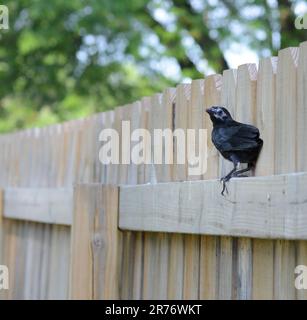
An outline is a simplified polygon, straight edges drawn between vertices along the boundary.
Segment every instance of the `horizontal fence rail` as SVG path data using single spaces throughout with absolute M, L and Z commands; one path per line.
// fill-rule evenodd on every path
M 152 185 L 122 186 L 120 192 L 119 227 L 125 230 L 185 233 L 212 235 L 220 235 L 238 237 L 247 237 L 271 239 L 307 239 L 307 173 L 294 173 L 290 174 L 263 177 L 241 178 L 235 178 L 230 181 L 228 189 L 230 194 L 226 197 L 221 196 L 221 183 L 217 180 L 163 183 Z
M 10 188 L 3 190 L 3 217 L 6 218 L 37 222 L 44 223 L 65 225 L 70 226 L 72 222 L 73 200 L 73 188 L 68 188 Z

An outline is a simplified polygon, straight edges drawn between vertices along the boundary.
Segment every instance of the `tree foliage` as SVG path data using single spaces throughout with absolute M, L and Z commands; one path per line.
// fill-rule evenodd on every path
M 10 30 L 0 30 L 0 105 L 0 130 L 5 131 L 37 125 L 42 125 L 87 115 L 96 111 L 107 110 L 151 94 L 186 78 L 201 78 L 205 72 L 220 72 L 229 67 L 225 54 L 233 43 L 241 43 L 256 51 L 259 56 L 275 54 L 280 47 L 293 46 L 307 39 L 306 30 L 298 30 L 294 29 L 295 7 L 300 1 L 278 0 L 255 0 L 222 1 L 214 0 L 129 0 L 73 0 L 69 1 L 57 0 L 44 1 L 34 0 L 10 0 L 5 4 L 9 7 Z

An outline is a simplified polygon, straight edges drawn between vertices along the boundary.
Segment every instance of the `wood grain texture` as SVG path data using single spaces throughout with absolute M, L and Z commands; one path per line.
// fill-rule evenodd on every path
M 232 179 L 229 184 L 229 194 L 227 198 L 220 195 L 220 184 L 217 180 L 164 183 L 153 185 L 122 186 L 120 193 L 119 226 L 123 229 L 145 231 L 175 232 L 240 236 L 247 236 L 261 238 L 306 239 L 307 220 L 305 213 L 306 207 L 305 191 L 307 184 L 307 173 L 295 173 L 286 175 L 278 175 L 267 177 L 237 178 Z
M 307 41 L 300 44 L 299 50 L 299 57 L 297 71 L 297 144 L 299 147 L 297 150 L 297 171 L 307 171 L 307 142 L 306 144 L 307 138 Z
M 257 78 L 257 68 L 255 64 L 245 64 L 238 67 L 237 77 L 236 98 L 236 108 L 234 113 L 234 117 L 237 121 L 255 125 L 256 119 L 256 100 Z M 234 286 L 235 286 L 233 299 L 251 299 L 252 277 L 252 240 L 248 238 L 238 238 L 236 246 L 237 251 L 236 254 L 235 268 L 233 270 L 235 277 Z M 252 174 L 250 171 L 248 175 Z M 246 164 L 240 167 L 246 166 Z
M 307 138 L 307 42 L 302 42 L 299 48 L 299 58 L 297 72 L 297 95 L 298 93 L 297 102 L 297 144 L 300 148 L 297 148 L 297 171 L 307 171 L 307 142 L 306 144 Z M 297 252 L 296 265 L 307 265 L 307 241 L 299 241 L 296 243 L 297 247 Z M 305 300 L 307 299 L 307 290 L 296 290 L 296 295 L 298 299 Z
M 299 51 L 296 47 L 284 49 L 279 51 L 278 58 L 278 62 L 276 80 L 276 123 L 275 130 L 276 144 L 275 167 L 275 173 L 287 173 L 296 171 L 296 163 L 297 133 L 296 129 L 297 117 L 297 68 Z
M 6 218 L 24 220 L 54 224 L 71 225 L 72 215 L 73 193 L 71 188 L 7 188 L 4 192 L 3 216 Z
M 294 47 L 285 49 L 279 51 L 278 56 L 278 61 L 276 79 L 276 113 L 275 136 L 275 174 L 284 173 L 295 172 L 297 168 L 297 158 L 298 154 L 297 137 L 297 89 L 297 68 L 299 53 L 299 48 Z M 295 288 L 293 284 L 293 271 L 295 267 L 294 243 L 284 240 L 282 241 L 276 241 L 274 245 L 274 299 L 295 299 Z M 289 220 L 293 224 L 295 224 L 290 214 L 291 210 L 289 208 Z
M 260 176 L 272 175 L 275 171 L 275 141 L 276 97 L 276 85 L 277 57 L 271 57 L 260 60 L 257 83 L 257 91 L 256 126 L 259 128 L 264 144 L 256 164 L 255 175 Z M 269 240 L 264 240 L 254 239 L 252 252 L 253 256 L 253 276 L 252 299 L 273 299 L 274 292 L 274 242 Z
M 70 287 L 70 299 L 119 299 L 119 284 L 120 251 L 121 235 L 117 230 L 117 219 L 118 191 L 116 187 L 106 186 L 102 186 L 98 184 L 78 185 L 75 190 L 75 200 L 74 221 L 72 229 L 72 243 L 71 254 L 72 252 Z
M 219 258 L 217 267 L 219 275 L 218 287 L 217 296 L 218 299 L 227 299 L 227 300 L 232 298 L 233 276 L 233 272 L 235 272 L 233 264 L 233 257 L 235 256 L 236 252 L 233 251 L 234 243 L 234 239 L 230 237 L 220 237 L 219 242 Z M 222 76 L 221 97 L 221 105 L 227 108 L 233 117 L 236 113 L 237 89 L 237 76 L 238 72 L 237 69 L 230 69 L 224 71 Z M 219 178 L 226 175 L 229 171 L 233 169 L 232 163 L 226 160 L 219 153 Z
M 218 271 L 219 267 L 218 260 L 218 250 L 219 238 L 215 236 L 200 236 L 199 279 L 199 299 L 218 299 Z M 203 128 L 207 129 L 207 150 L 208 154 L 207 163 L 207 171 L 203 174 L 203 179 L 214 179 L 218 177 L 219 173 L 219 153 L 211 141 L 212 125 L 210 117 L 206 114 L 204 118 Z M 204 78 L 204 94 L 203 96 L 204 110 L 214 105 L 221 105 L 221 98 L 222 76 L 218 74 L 215 74 Z

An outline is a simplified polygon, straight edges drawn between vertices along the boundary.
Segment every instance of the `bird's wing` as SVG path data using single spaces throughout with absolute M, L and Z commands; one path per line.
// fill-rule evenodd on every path
M 259 131 L 256 127 L 249 125 L 243 124 L 239 124 L 227 127 L 222 127 L 218 128 L 213 132 L 212 136 L 212 140 L 215 145 L 219 151 L 223 152 L 224 151 L 234 151 L 245 150 L 253 148 L 257 148 L 259 145 Z

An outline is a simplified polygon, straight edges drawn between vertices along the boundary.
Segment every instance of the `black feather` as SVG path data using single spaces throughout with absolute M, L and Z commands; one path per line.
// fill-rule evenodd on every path
M 212 107 L 207 110 L 213 123 L 212 140 L 213 143 L 219 152 L 228 160 L 232 161 L 234 165 L 234 169 L 229 174 L 221 179 L 225 182 L 227 181 L 232 177 L 249 170 L 254 166 L 263 145 L 263 141 L 260 137 L 259 129 L 254 126 L 238 122 L 233 120 L 228 110 L 222 107 Z M 237 170 L 237 163 L 248 163 L 248 169 Z M 222 193 L 222 195 L 225 189 L 225 184 Z

